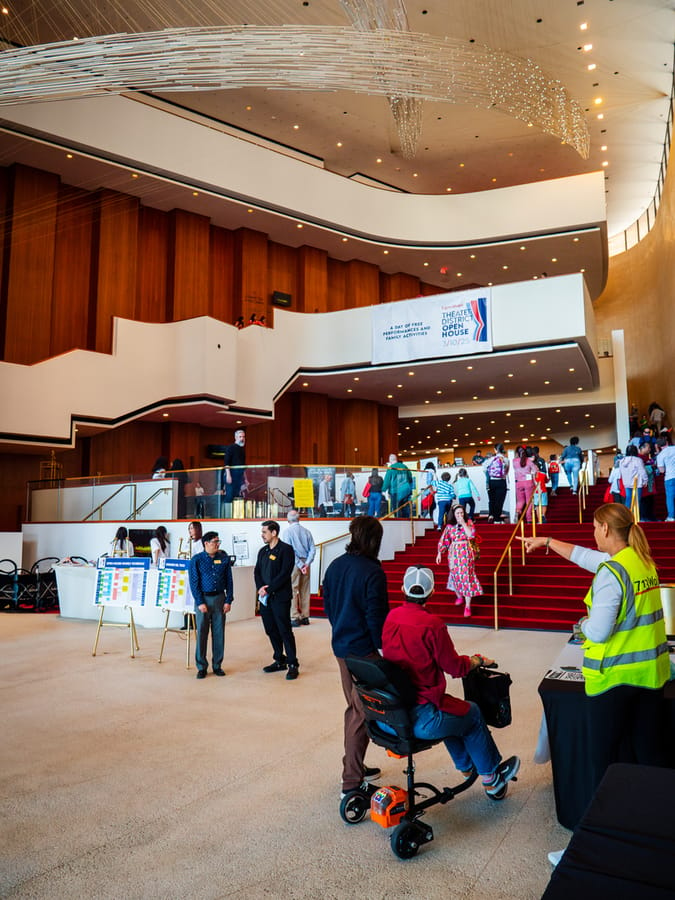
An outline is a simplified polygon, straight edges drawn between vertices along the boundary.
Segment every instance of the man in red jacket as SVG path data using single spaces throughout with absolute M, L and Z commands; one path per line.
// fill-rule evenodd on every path
M 445 673 L 457 678 L 463 677 L 472 669 L 484 663 L 491 663 L 479 654 L 470 657 L 458 655 L 444 623 L 423 607 L 434 591 L 434 575 L 429 568 L 412 566 L 406 571 L 403 584 L 405 602 L 387 615 L 382 634 L 382 653 L 385 658 L 399 665 L 407 672 L 416 688 L 418 704 L 413 711 L 415 737 L 422 739 L 442 738 L 458 770 L 469 778 L 477 770 L 487 795 L 503 797 L 507 783 L 517 775 L 521 760 L 515 755 L 503 761 L 479 708 L 474 703 L 456 698 L 447 693 Z

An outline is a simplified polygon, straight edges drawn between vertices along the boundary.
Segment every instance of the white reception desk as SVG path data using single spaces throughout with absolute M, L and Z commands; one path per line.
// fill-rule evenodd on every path
M 101 608 L 93 603 L 98 569 L 92 566 L 62 564 L 55 567 L 59 599 L 60 615 L 64 618 L 84 619 L 98 621 Z M 255 614 L 256 593 L 253 578 L 253 566 L 234 566 L 233 571 L 234 593 L 234 601 L 227 621 L 234 621 L 252 618 Z M 134 621 L 137 626 L 147 628 L 163 628 L 165 620 L 165 609 L 155 606 L 134 607 Z M 114 606 L 106 606 L 105 621 L 124 623 L 129 622 L 129 614 L 125 608 Z M 171 613 L 169 623 L 169 627 L 181 627 L 183 616 L 179 613 Z M 150 570 L 149 578 L 157 571 Z

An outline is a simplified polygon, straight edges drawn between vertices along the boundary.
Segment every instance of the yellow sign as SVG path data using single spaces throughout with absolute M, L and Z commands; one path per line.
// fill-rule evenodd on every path
M 303 479 L 294 479 L 293 483 L 294 497 L 294 504 L 296 508 L 314 508 L 314 489 L 312 479 L 305 478 Z

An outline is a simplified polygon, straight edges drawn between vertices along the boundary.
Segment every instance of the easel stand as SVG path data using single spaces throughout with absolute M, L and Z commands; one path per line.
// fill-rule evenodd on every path
M 172 610 L 166 608 L 166 615 L 160 652 L 158 662 L 161 663 L 163 655 L 167 632 L 176 633 L 182 638 L 185 633 L 186 640 L 186 669 L 191 668 L 190 661 L 191 633 L 196 633 L 196 617 L 194 612 L 189 612 L 185 613 L 187 620 L 187 629 L 176 628 L 168 626 L 169 618 Z
M 130 628 L 131 650 L 131 658 L 135 658 L 135 650 L 140 650 L 133 614 L 133 610 L 131 606 L 126 606 L 123 608 L 128 610 L 130 619 L 128 623 L 121 623 L 103 622 L 103 618 L 106 606 L 102 604 L 94 644 L 92 652 L 92 656 L 96 656 L 97 648 L 102 627 Z

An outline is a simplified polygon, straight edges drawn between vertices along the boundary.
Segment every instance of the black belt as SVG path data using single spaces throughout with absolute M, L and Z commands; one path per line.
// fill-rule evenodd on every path
M 212 597 L 221 595 L 225 593 L 224 589 L 223 591 L 211 592 L 203 592 L 203 596 L 208 597 Z

